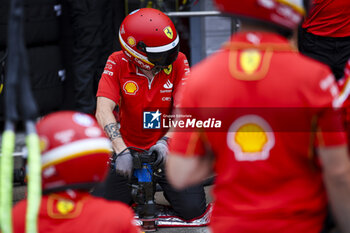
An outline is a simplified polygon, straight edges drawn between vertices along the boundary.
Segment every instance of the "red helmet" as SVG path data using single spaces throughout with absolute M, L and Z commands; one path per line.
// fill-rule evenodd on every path
M 246 0 L 242 1 L 234 0 L 214 0 L 219 10 L 227 13 L 250 17 L 269 22 L 285 28 L 293 30 L 297 27 L 303 18 L 305 14 L 305 6 L 303 0 Z
M 95 182 L 99 182 L 103 180 L 108 170 L 108 163 L 111 151 L 110 141 L 98 125 L 94 118 L 86 114 L 69 111 L 64 111 L 53 113 L 46 116 L 37 123 L 37 130 L 40 140 L 42 155 L 42 183 L 44 191 L 53 190 L 61 190 L 69 188 L 90 188 Z
M 177 57 L 179 49 L 179 37 L 173 23 L 168 16 L 156 9 L 150 8 L 142 8 L 130 13 L 123 21 L 119 30 L 119 40 L 124 54 L 137 66 L 143 69 L 150 70 L 156 66 L 167 67 L 175 61 Z

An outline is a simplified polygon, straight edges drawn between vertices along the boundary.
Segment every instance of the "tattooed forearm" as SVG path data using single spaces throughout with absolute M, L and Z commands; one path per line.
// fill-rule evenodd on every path
M 104 128 L 104 130 L 112 142 L 115 138 L 120 137 L 121 137 L 121 135 L 119 131 L 119 128 L 117 123 L 109 123 L 111 124 L 107 124 Z

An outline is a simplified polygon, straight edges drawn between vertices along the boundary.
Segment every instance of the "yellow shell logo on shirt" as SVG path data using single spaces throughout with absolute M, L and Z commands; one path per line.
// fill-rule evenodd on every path
M 173 32 L 170 26 L 166 26 L 168 27 L 165 27 L 163 31 L 164 31 L 165 35 L 170 39 L 173 39 Z
M 64 215 L 65 215 L 71 212 L 74 208 L 74 202 L 70 200 L 66 200 L 62 199 L 57 202 L 57 207 L 56 205 L 58 212 L 59 212 Z
M 168 76 L 172 71 L 172 65 L 167 66 L 169 67 L 162 69 L 164 70 L 164 74 L 165 72 Z
M 239 128 L 235 135 L 235 143 L 237 143 L 241 148 L 242 152 L 249 153 L 260 152 L 262 151 L 265 144 L 267 143 L 268 139 L 266 133 L 259 125 L 253 123 L 249 123 L 244 125 Z
M 136 82 L 132 81 L 127 81 L 126 83 L 125 81 L 123 88 L 126 94 L 133 95 L 135 95 L 139 88 Z
M 259 116 L 255 115 L 246 115 L 239 118 L 231 124 L 229 131 L 227 135 L 227 143 L 229 147 L 234 153 L 234 155 L 237 161 L 249 161 L 264 160 L 268 159 L 270 151 L 273 147 L 275 143 L 275 139 L 274 134 L 270 126 L 264 119 Z
M 262 55 L 261 52 L 255 49 L 249 49 L 241 52 L 240 59 L 239 58 L 240 65 L 246 74 L 251 74 L 255 72 L 258 68 L 260 65 L 262 59 Z

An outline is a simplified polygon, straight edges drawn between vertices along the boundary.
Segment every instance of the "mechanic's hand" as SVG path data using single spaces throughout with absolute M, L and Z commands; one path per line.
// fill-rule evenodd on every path
M 168 144 L 166 140 L 162 138 L 163 139 L 158 140 L 156 144 L 152 146 L 149 150 L 150 153 L 154 152 L 157 154 L 157 158 L 155 162 L 154 161 L 154 166 L 157 167 L 158 167 L 164 164 L 166 160 L 166 158 L 168 151 Z
M 117 174 L 130 178 L 132 174 L 133 164 L 133 158 L 129 150 L 126 151 L 118 155 L 115 161 L 115 167 Z

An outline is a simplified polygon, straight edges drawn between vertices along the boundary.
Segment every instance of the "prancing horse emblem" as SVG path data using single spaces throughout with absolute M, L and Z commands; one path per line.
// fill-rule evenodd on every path
M 165 34 L 168 38 L 173 39 L 173 32 L 170 26 L 166 26 L 168 27 L 164 28 L 164 30 L 163 30 Z

